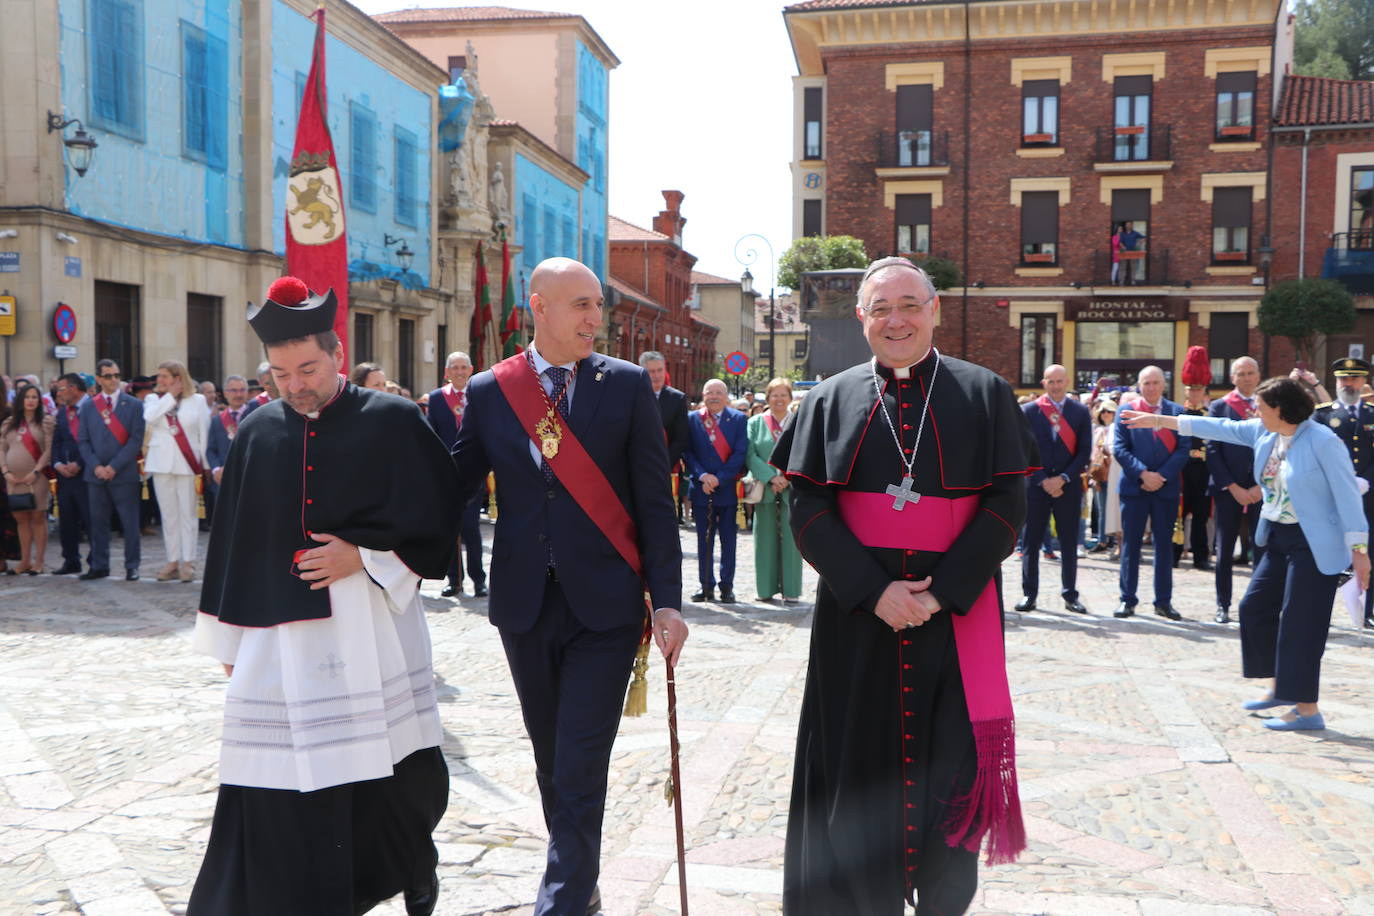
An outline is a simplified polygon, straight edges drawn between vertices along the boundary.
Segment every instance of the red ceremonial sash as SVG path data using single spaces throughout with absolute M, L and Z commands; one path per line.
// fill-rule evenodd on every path
M 1239 394 L 1238 390 L 1233 389 L 1223 399 L 1242 420 L 1246 420 L 1251 418 L 1257 414 L 1257 410 L 1251 406 L 1247 400 Z
M 987 863 L 1010 863 L 1025 849 L 1026 843 L 1015 765 L 1014 714 L 1007 676 L 1004 640 L 996 579 L 990 579 L 965 615 L 952 614 L 956 646 L 977 755 L 977 773 L 970 793 L 951 802 L 951 815 L 944 825 L 947 843 L 977 853 L 984 837 L 988 837 Z M 925 495 L 899 512 L 893 511 L 891 497 L 881 493 L 838 491 L 839 514 L 856 538 L 867 547 L 946 552 L 981 509 L 979 496 L 951 499 Z
M 574 435 L 558 410 L 549 411 L 549 398 L 525 356 L 521 353 L 507 358 L 492 367 L 493 376 L 531 441 L 539 442 L 541 438 L 536 432 L 537 424 L 550 419 L 557 424 L 560 433 L 559 448 L 554 457 L 544 459 L 580 507 L 607 538 L 638 577 L 643 578 L 643 567 L 638 546 L 636 526 L 604 474 Z
M 121 447 L 125 445 L 130 437 L 127 430 L 114 412 L 112 403 L 109 396 L 101 394 L 97 401 L 97 407 L 105 424 Z
M 1154 434 L 1165 446 L 1168 451 L 1172 453 L 1177 445 L 1177 437 L 1174 430 L 1161 427 L 1154 430 Z M 1162 400 L 1159 407 L 1151 407 L 1144 398 L 1138 398 L 1135 405 L 1136 410 L 1145 413 L 1155 414 L 1159 413 L 1162 407 Z
M 180 451 L 191 470 L 192 474 L 198 476 L 203 473 L 203 469 L 196 457 L 183 428 L 176 417 L 175 409 L 166 415 L 167 424 Z
M 699 413 L 704 427 L 710 441 L 722 462 L 728 461 L 731 454 L 731 449 L 720 429 L 719 424 L 711 415 L 707 407 L 702 407 Z
M 765 414 L 767 425 L 773 440 L 776 443 L 780 436 L 782 431 L 782 425 L 776 419 L 770 411 L 766 411 Z
M 36 439 L 33 435 L 30 427 L 27 422 L 22 422 L 20 427 L 21 437 L 21 441 L 36 463 L 41 457 L 42 450 L 39 446 Z
M 219 420 L 227 435 L 230 440 L 234 438 L 236 434 L 238 423 L 237 413 L 232 408 L 225 408 L 219 415 Z
M 1072 457 L 1076 453 L 1077 449 L 1077 436 L 1071 426 L 1066 422 L 1058 409 L 1047 395 L 1042 395 L 1036 402 L 1041 411 L 1050 423 L 1053 430 L 1063 442 Z
M 452 384 L 447 384 L 440 390 L 443 397 L 454 417 L 456 426 L 460 428 L 463 409 L 463 393 L 452 388 Z
M 67 406 L 65 409 L 68 424 L 71 435 L 74 441 L 78 438 L 79 430 L 79 411 L 73 406 Z
M 258 406 L 262 406 L 270 402 L 271 396 L 266 390 L 262 391 L 253 399 Z

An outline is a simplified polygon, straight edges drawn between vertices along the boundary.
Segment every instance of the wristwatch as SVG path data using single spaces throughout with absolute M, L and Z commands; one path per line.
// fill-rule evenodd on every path
M 1351 546 L 1351 551 L 1358 553 L 1367 553 L 1367 545 L 1363 543 L 1359 543 Z

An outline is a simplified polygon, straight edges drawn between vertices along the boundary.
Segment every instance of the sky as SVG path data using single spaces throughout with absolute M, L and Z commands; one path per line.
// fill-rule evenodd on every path
M 684 4 L 618 0 L 550 0 L 549 4 L 509 1 L 506 6 L 581 14 L 622 62 L 610 75 L 609 213 L 646 229 L 664 205 L 662 190 L 683 191 L 684 248 L 698 258 L 696 269 L 733 279 L 741 275 L 745 267 L 736 258 L 736 241 L 753 232 L 765 237 L 778 258 L 791 241 L 790 155 L 792 143 L 792 77 L 797 73 L 782 16 L 783 0 L 697 0 Z M 765 296 L 775 268 L 764 244 L 753 238 L 738 247 L 742 258 L 751 245 L 759 255 L 751 270 L 756 288 Z M 465 2 L 376 0 L 352 0 L 370 15 L 403 8 L 479 5 Z

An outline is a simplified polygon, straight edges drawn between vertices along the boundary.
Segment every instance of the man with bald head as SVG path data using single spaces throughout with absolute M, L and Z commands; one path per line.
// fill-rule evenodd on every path
M 689 490 L 697 533 L 700 590 L 691 597 L 693 601 L 714 601 L 717 580 L 722 603 L 734 603 L 733 581 L 736 551 L 738 501 L 735 482 L 742 476 L 747 452 L 747 417 L 740 411 L 729 406 L 729 394 L 725 381 L 710 378 L 703 387 L 702 407 L 688 415 L 689 443 L 683 457 L 690 482 Z M 720 540 L 720 580 L 714 576 L 714 540 L 717 533 Z
M 1119 619 L 1134 616 L 1144 531 L 1148 521 L 1152 531 L 1154 574 L 1154 612 L 1170 621 L 1183 619 L 1172 606 L 1173 532 L 1179 509 L 1182 470 L 1189 457 L 1187 445 L 1170 429 L 1127 428 L 1117 419 L 1113 435 L 1113 453 L 1122 470 L 1119 486 L 1122 520 L 1122 543 L 1119 579 L 1120 603 L 1113 615 Z M 1137 383 L 1139 394 L 1133 405 L 1123 402 L 1123 406 L 1143 412 L 1172 416 L 1181 415 L 1183 407 L 1163 397 L 1166 381 L 1162 369 L 1157 366 L 1147 366 L 1139 372 Z
M 602 284 L 581 262 L 556 257 L 539 263 L 531 278 L 529 306 L 536 333 L 528 349 L 475 376 L 467 386 L 466 407 L 452 454 L 464 489 L 461 510 L 496 467 L 498 512 L 490 571 L 489 619 L 499 630 L 532 746 L 549 841 L 547 864 L 534 906 L 537 916 L 577 916 L 599 910 L 599 854 L 609 761 L 632 664 L 650 618 L 652 637 L 670 664 L 676 662 L 688 633 L 681 614 L 681 552 L 668 478 L 668 458 L 660 416 L 647 373 L 639 366 L 592 352 L 603 313 Z M 645 592 L 651 597 L 652 611 L 646 615 Z
M 1263 495 L 1253 472 L 1253 448 L 1210 439 L 1205 441 L 1206 461 L 1211 480 L 1211 492 L 1215 521 L 1215 574 L 1216 608 L 1213 621 L 1222 625 L 1230 622 L 1229 609 L 1232 602 L 1233 551 L 1242 526 L 1248 523 L 1251 533 L 1257 529 Z M 1212 402 L 1208 409 L 1208 416 L 1238 421 L 1248 420 L 1259 416 L 1255 391 L 1261 380 L 1258 363 L 1250 356 L 1241 356 L 1231 363 L 1230 374 L 1234 389 L 1226 395 Z M 1263 548 L 1252 541 L 1256 566 Z
M 1031 472 L 1026 479 L 1027 505 L 1024 539 L 1027 546 L 1022 558 L 1022 584 L 1023 600 L 1015 606 L 1019 612 L 1035 611 L 1039 580 L 1039 549 L 1052 516 L 1061 546 L 1061 596 L 1068 611 L 1086 614 L 1076 587 L 1078 533 L 1082 502 L 1082 476 L 1091 455 L 1091 419 L 1087 408 L 1069 394 L 1067 371 L 1062 365 L 1049 365 L 1041 381 L 1045 392 L 1036 400 L 1021 406 L 1039 449 L 1041 467 Z

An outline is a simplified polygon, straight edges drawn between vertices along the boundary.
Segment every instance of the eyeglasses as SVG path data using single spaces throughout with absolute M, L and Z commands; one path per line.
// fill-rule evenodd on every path
M 936 297 L 933 296 L 920 303 L 906 303 L 896 306 L 888 304 L 882 304 L 875 306 L 861 306 L 862 310 L 872 319 L 880 321 L 887 320 L 896 315 L 908 320 L 913 319 L 919 314 L 921 309 L 933 301 Z
M 101 373 L 98 378 L 107 379 L 117 379 L 121 378 L 121 373 Z

